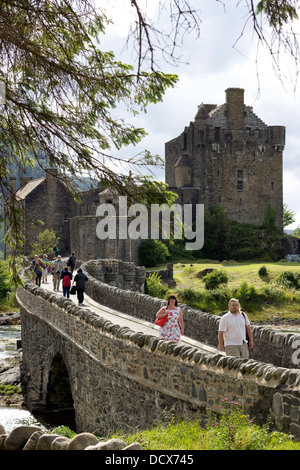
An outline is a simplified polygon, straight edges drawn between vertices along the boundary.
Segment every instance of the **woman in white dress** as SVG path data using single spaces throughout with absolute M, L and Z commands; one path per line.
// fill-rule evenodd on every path
M 162 328 L 160 326 L 159 336 L 166 340 L 171 341 L 180 341 L 180 337 L 184 332 L 184 328 L 183 317 L 182 312 L 178 305 L 177 299 L 175 295 L 170 295 L 168 299 L 167 307 L 163 307 L 156 313 L 156 319 L 162 318 L 167 314 L 167 320 Z

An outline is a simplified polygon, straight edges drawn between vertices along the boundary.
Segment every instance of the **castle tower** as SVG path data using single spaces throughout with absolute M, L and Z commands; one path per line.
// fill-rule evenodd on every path
M 276 225 L 282 229 L 283 209 L 282 180 L 282 158 L 285 142 L 285 126 L 269 126 L 253 113 L 253 108 L 244 104 L 244 90 L 240 88 L 229 88 L 225 90 L 226 102 L 219 106 L 203 103 L 199 106 L 193 122 L 178 136 L 165 144 L 165 180 L 171 191 L 176 192 L 180 203 L 204 204 L 204 210 L 218 206 L 223 207 L 230 219 L 259 226 L 263 223 L 266 210 L 269 205 L 276 210 L 277 216 Z

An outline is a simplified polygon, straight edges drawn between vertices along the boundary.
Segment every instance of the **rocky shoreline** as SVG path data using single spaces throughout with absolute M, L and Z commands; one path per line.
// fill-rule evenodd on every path
M 11 325 L 20 325 L 21 323 L 20 317 L 20 313 L 19 311 L 17 312 L 12 312 L 4 313 L 0 313 L 0 326 Z
M 17 355 L 13 357 L 10 357 L 0 361 L 0 385 L 21 385 L 21 371 L 22 355 L 22 351 L 20 348 Z M 25 407 L 24 398 L 22 394 L 15 394 L 9 397 L 4 395 L 0 395 L 0 406 L 16 406 Z M 8 313 L 0 313 L 0 326 L 8 326 L 19 325 L 21 324 L 20 317 L 20 312 L 12 312 Z
M 21 370 L 22 356 L 22 352 L 20 351 L 17 356 L 13 357 L 0 361 L 0 385 L 15 385 L 21 386 Z M 8 397 L 4 395 L 0 395 L 0 406 L 16 406 L 26 407 L 24 400 L 23 394 L 16 393 L 13 395 Z

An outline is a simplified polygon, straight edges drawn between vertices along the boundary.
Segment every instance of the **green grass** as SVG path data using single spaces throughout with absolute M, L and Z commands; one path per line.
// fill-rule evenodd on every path
M 231 296 L 242 299 L 242 307 L 248 312 L 251 321 L 271 320 L 275 318 L 290 319 L 300 318 L 300 289 L 290 289 L 278 283 L 278 276 L 285 271 L 293 272 L 300 276 L 300 265 L 283 260 L 275 263 L 238 263 L 232 260 L 221 262 L 210 260 L 202 260 L 198 263 L 181 262 L 174 265 L 174 278 L 177 286 L 174 290 L 178 295 L 180 301 L 187 304 L 191 307 L 214 313 L 220 313 L 227 310 L 228 300 Z M 215 268 L 226 272 L 228 279 L 228 283 L 212 291 L 206 289 L 202 278 L 203 270 L 209 268 Z M 262 266 L 266 266 L 267 274 L 263 276 L 258 274 Z
M 111 436 L 108 438 L 114 438 L 118 437 L 124 440 L 128 445 L 133 442 L 139 442 L 144 450 L 300 450 L 300 442 L 295 441 L 292 436 L 276 431 L 269 430 L 269 423 L 263 426 L 259 426 L 249 419 L 249 417 L 245 414 L 243 405 L 239 402 L 230 402 L 227 400 L 223 400 L 221 410 L 218 414 L 208 407 L 206 411 L 206 418 L 191 418 L 186 415 L 176 419 L 173 417 L 169 424 L 160 424 L 149 430 L 140 431 L 136 433 L 124 435 L 120 434 Z
M 16 394 L 22 394 L 22 392 L 21 387 L 8 384 L 1 384 L 0 387 L 0 394 L 1 396 L 10 397 Z

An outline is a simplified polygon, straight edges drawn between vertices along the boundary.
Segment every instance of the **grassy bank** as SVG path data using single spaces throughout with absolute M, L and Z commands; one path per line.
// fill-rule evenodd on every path
M 238 263 L 234 261 L 226 261 L 222 262 L 206 260 L 198 263 L 181 262 L 174 265 L 174 278 L 176 282 L 176 291 L 181 302 L 185 303 L 194 308 L 213 313 L 220 313 L 227 309 L 228 300 L 232 297 L 236 297 L 240 299 L 243 307 L 247 312 L 252 321 L 264 321 L 276 318 L 287 319 L 300 319 L 300 289 L 279 281 L 279 276 L 283 273 L 292 273 L 300 277 L 300 265 L 283 261 L 275 263 Z M 212 290 L 206 289 L 204 281 L 206 270 L 212 268 L 220 270 L 227 274 L 228 282 Z M 265 275 L 259 274 L 262 267 L 264 267 Z
M 277 431 L 271 430 L 272 424 L 271 422 L 259 427 L 245 413 L 243 404 L 240 402 L 231 402 L 227 400 L 222 400 L 221 410 L 218 414 L 207 406 L 206 413 L 206 418 L 191 418 L 184 413 L 183 416 L 169 416 L 169 420 L 164 424 L 160 424 L 149 430 L 141 431 L 129 435 L 115 434 L 109 438 L 116 437 L 122 438 L 127 444 L 134 442 L 139 442 L 142 446 L 144 450 L 300 450 L 300 444 L 292 436 Z
M 207 405 L 204 415 L 190 417 L 185 411 L 180 416 L 169 413 L 163 417 L 163 421 L 155 426 L 148 430 L 140 430 L 130 433 L 117 432 L 106 436 L 98 436 L 100 440 L 105 441 L 116 438 L 122 439 L 128 445 L 138 441 L 144 450 L 159 450 L 163 451 L 184 450 L 300 450 L 300 443 L 293 436 L 272 429 L 272 424 L 270 420 L 265 425 L 259 426 L 245 414 L 244 405 L 240 402 L 234 402 L 224 399 L 218 413 L 217 413 Z M 56 434 L 63 435 L 70 438 L 74 437 L 75 433 L 65 426 L 61 426 L 53 430 Z

